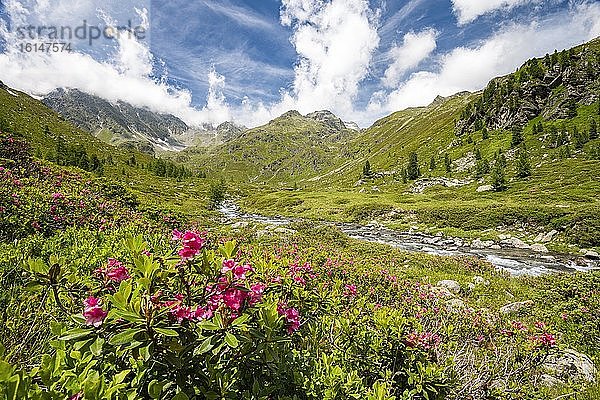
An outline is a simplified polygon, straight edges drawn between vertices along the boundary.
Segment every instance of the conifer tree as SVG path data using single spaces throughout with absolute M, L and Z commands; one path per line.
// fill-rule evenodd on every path
M 444 156 L 444 163 L 445 169 L 447 173 L 450 173 L 452 169 L 452 165 L 450 156 L 446 153 Z
M 529 160 L 529 155 L 524 145 L 517 151 L 516 164 L 516 174 L 518 178 L 523 178 L 527 177 L 531 175 L 531 168 Z
M 506 190 L 506 185 L 505 172 L 504 168 L 500 163 L 496 163 L 492 171 L 491 176 L 491 183 L 494 191 L 498 192 Z
M 403 168 L 401 172 L 402 177 L 402 181 L 405 185 L 408 181 L 408 176 L 406 168 Z
M 512 130 L 511 145 L 512 147 L 516 147 L 524 141 L 523 133 L 522 129 L 517 126 L 514 126 Z
M 429 169 L 432 171 L 436 169 L 436 160 L 435 156 L 432 156 L 430 160 L 430 164 Z
M 372 172 L 371 167 L 369 160 L 368 159 L 363 167 L 362 177 L 369 178 L 372 176 Z
M 409 161 L 407 169 L 407 173 L 408 177 L 411 180 L 415 180 L 421 175 L 418 163 L 418 157 L 416 152 L 411 152 L 409 157 Z
M 589 135 L 590 140 L 593 140 L 598 138 L 597 124 L 595 119 L 592 118 L 590 122 Z

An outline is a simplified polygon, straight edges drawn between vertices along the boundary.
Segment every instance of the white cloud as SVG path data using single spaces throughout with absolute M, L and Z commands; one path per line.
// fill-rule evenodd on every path
M 401 46 L 395 46 L 388 52 L 388 58 L 395 60 L 387 69 L 384 74 L 382 81 L 386 87 L 394 87 L 398 85 L 405 73 L 419 65 L 424 60 L 429 57 L 436 47 L 436 42 L 437 32 L 431 28 L 418 33 L 410 32 L 405 35 Z
M 518 6 L 539 1 L 540 0 L 452 0 L 453 8 L 458 20 L 459 25 L 463 25 L 473 21 L 482 15 L 490 13 L 500 9 L 504 10 L 508 10 Z
M 121 34 L 114 41 L 105 56 L 107 60 L 101 61 L 81 51 L 52 53 L 38 52 L 21 52 L 18 47 L 19 40 L 15 32 L 9 32 L 5 25 L 0 25 L 0 37 L 7 41 L 7 51 L 0 55 L 0 77 L 7 85 L 32 94 L 42 96 L 59 87 L 76 88 L 112 102 L 121 100 L 139 107 L 146 107 L 156 112 L 169 113 L 179 117 L 189 124 L 196 125 L 223 122 L 231 117 L 223 93 L 225 79 L 214 70 L 209 73 L 209 92 L 206 106 L 200 110 L 192 106 L 192 95 L 188 90 L 178 89 L 167 84 L 167 76 L 154 78 L 154 58 L 146 43 L 137 40 L 133 35 Z M 53 24 L 73 25 L 89 17 L 85 12 L 94 12 L 97 19 L 111 24 L 116 22 L 107 12 L 86 7 L 83 15 L 73 16 L 71 11 L 68 16 L 69 24 L 60 21 L 60 8 L 56 9 L 43 2 L 39 2 L 39 8 L 30 4 L 26 6 L 19 1 L 9 0 L 6 6 L 12 22 L 26 25 L 35 21 L 48 21 Z M 133 8 L 143 26 L 148 24 L 148 15 L 146 9 Z M 41 12 L 45 10 L 52 10 L 52 18 Z
M 372 98 L 368 108 L 372 115 L 382 115 L 408 107 L 427 105 L 438 95 L 447 96 L 462 91 L 476 91 L 484 88 L 488 81 L 494 77 L 510 73 L 527 59 L 540 56 L 555 49 L 569 48 L 594 38 L 600 35 L 600 3 L 576 6 L 572 11 L 558 14 L 553 18 L 524 25 L 515 24 L 507 26 L 500 32 L 472 47 L 459 47 L 439 57 L 439 68 L 436 72 L 423 71 L 415 72 L 395 90 L 386 94 L 378 92 Z
M 281 24 L 293 27 L 294 31 L 291 41 L 298 53 L 299 61 L 295 69 L 295 77 L 292 91 L 284 93 L 281 104 L 298 109 L 301 113 L 323 108 L 328 108 L 341 114 L 350 114 L 353 109 L 353 102 L 357 96 L 360 82 L 367 76 L 373 53 L 379 45 L 379 38 L 376 27 L 378 16 L 370 10 L 368 0 L 283 0 L 281 15 Z

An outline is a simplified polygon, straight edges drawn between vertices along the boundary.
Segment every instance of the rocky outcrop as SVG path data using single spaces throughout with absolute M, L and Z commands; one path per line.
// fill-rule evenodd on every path
M 442 280 L 437 283 L 437 286 L 440 287 L 444 288 L 448 290 L 452 293 L 456 294 L 460 293 L 461 289 L 461 288 L 460 284 L 456 281 L 452 280 Z
M 504 306 L 500 308 L 500 312 L 503 314 L 511 314 L 516 313 L 522 310 L 527 308 L 531 308 L 534 304 L 534 302 L 530 300 L 527 300 L 527 301 L 511 303 Z
M 574 49 L 537 59 L 530 60 L 515 73 L 492 80 L 478 99 L 467 107 L 456 124 L 455 129 L 457 136 L 476 131 L 485 126 L 489 129 L 509 129 L 514 126 L 522 127 L 530 120 L 540 115 L 545 119 L 560 119 L 572 117 L 577 103 L 590 104 L 598 100 L 600 84 L 600 59 L 596 45 L 587 44 Z
M 98 134 L 104 131 L 110 132 L 112 138 L 108 140 L 109 144 L 139 147 L 138 143 L 147 143 L 157 150 L 182 150 L 185 146 L 174 138 L 190 129 L 183 121 L 173 115 L 156 113 L 148 109 L 136 107 L 122 101 L 112 103 L 97 96 L 86 93 L 76 89 L 56 89 L 44 98 L 43 102 L 67 120 L 82 129 L 94 134 Z
M 596 381 L 597 370 L 592 360 L 586 355 L 571 349 L 565 349 L 556 354 L 550 354 L 544 363 L 543 368 L 547 374 L 542 376 L 542 380 L 548 383 L 553 384 L 571 382 L 583 382 L 592 383 Z
M 347 129 L 348 129 L 345 123 L 338 117 L 331 112 L 327 110 L 323 110 L 321 111 L 317 111 L 306 115 L 306 117 L 320 122 L 337 131 L 341 131 Z
M 422 178 L 415 181 L 410 190 L 414 193 L 421 193 L 428 188 L 436 186 L 453 187 L 458 187 L 470 184 L 473 180 L 466 179 L 462 180 L 460 179 L 438 178 Z

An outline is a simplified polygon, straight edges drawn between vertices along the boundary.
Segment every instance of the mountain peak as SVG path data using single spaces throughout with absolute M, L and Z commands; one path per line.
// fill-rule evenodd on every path
M 306 115 L 306 118 L 312 119 L 316 121 L 320 122 L 335 130 L 340 131 L 347 129 L 346 124 L 338 117 L 329 110 L 323 110 L 319 111 L 316 111 L 312 113 Z

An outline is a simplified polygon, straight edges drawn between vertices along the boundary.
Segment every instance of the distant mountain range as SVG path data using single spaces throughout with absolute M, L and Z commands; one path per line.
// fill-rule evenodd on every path
M 189 146 L 196 145 L 206 146 L 221 144 L 237 136 L 247 128 L 230 122 L 226 122 L 216 127 L 207 124 L 198 128 L 192 128 L 180 119 L 170 114 L 160 114 L 144 108 L 135 107 L 123 101 L 112 103 L 97 96 L 86 93 L 76 89 L 65 89 L 61 88 L 49 93 L 42 102 L 81 129 L 88 131 L 108 144 L 129 148 L 135 148 L 141 151 L 152 154 L 157 151 L 180 151 Z

